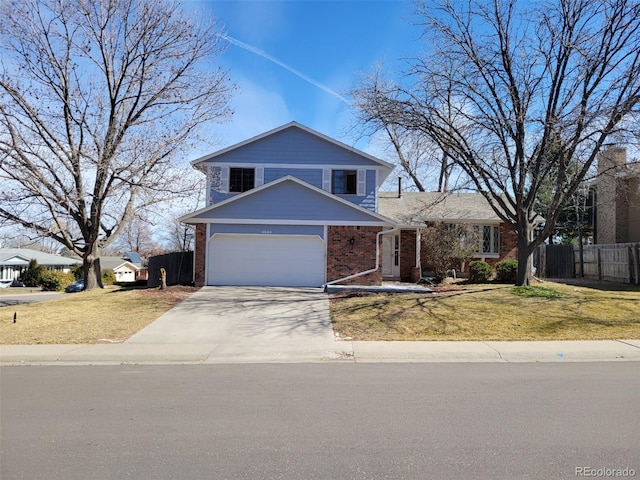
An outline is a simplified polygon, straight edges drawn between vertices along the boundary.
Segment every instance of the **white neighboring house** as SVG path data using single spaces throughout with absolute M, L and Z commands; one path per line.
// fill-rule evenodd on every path
M 135 252 L 127 252 L 124 256 L 120 257 L 110 256 L 103 256 L 100 261 L 102 270 L 113 270 L 116 278 L 116 282 L 131 283 L 141 281 L 146 281 L 148 277 L 148 269 L 144 264 L 141 257 Z
M 147 280 L 147 268 L 142 266 L 141 264 L 138 264 L 126 261 L 113 269 L 117 282 L 131 282 L 142 281 Z
M 15 280 L 19 279 L 28 266 L 30 260 L 35 259 L 38 264 L 48 270 L 65 272 L 66 273 L 70 272 L 72 266 L 83 263 L 79 259 L 75 259 L 59 255 L 46 253 L 30 249 L 18 248 L 0 248 L 0 287 L 7 287 Z

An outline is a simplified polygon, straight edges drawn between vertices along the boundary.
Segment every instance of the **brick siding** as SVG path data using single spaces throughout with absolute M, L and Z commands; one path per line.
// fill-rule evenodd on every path
M 383 227 L 374 227 L 362 226 L 358 227 L 346 226 L 329 226 L 327 232 L 327 281 L 331 281 L 364 271 L 376 268 L 376 249 L 377 233 L 381 231 Z M 348 280 L 340 283 L 345 284 L 380 285 L 382 280 L 381 269 L 379 268 L 375 272 Z M 348 241 L 354 238 L 353 245 Z
M 400 237 L 400 273 L 401 281 L 406 282 L 414 282 L 419 280 L 415 278 L 416 274 L 415 270 L 416 260 L 416 230 L 401 230 Z
M 207 241 L 206 235 L 207 225 L 202 223 L 196 224 L 195 241 L 195 249 L 194 253 L 195 257 L 194 262 L 194 284 L 197 286 L 205 286 L 205 268 Z

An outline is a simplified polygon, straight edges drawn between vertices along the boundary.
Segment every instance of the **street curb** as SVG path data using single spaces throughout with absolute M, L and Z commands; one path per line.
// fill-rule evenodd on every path
M 60 365 L 169 364 L 293 363 L 404 363 L 487 362 L 554 362 L 558 363 L 575 362 L 640 361 L 640 340 L 625 340 L 581 341 L 479 342 L 380 342 L 336 341 L 335 348 L 329 351 L 305 348 L 301 345 L 286 345 L 280 352 L 262 351 L 258 348 L 253 352 L 229 352 L 224 345 L 210 344 L 162 344 L 128 343 L 84 345 L 0 345 L 0 365 Z

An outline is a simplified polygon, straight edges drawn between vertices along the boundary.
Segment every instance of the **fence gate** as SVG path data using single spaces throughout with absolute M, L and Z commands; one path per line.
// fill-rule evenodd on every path
M 539 274 L 544 278 L 575 278 L 574 251 L 571 245 L 544 245 L 539 246 L 538 253 L 539 258 L 538 263 Z

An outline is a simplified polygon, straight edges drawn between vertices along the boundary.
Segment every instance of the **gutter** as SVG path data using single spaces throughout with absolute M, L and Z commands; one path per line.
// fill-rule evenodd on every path
M 360 272 L 341 278 L 327 282 L 323 286 L 326 291 L 327 286 L 362 276 L 372 273 L 376 271 L 380 268 L 380 237 L 384 234 L 394 233 L 400 230 L 401 227 L 397 226 L 389 230 L 385 230 L 381 231 L 376 234 L 376 264 L 375 268 Z

